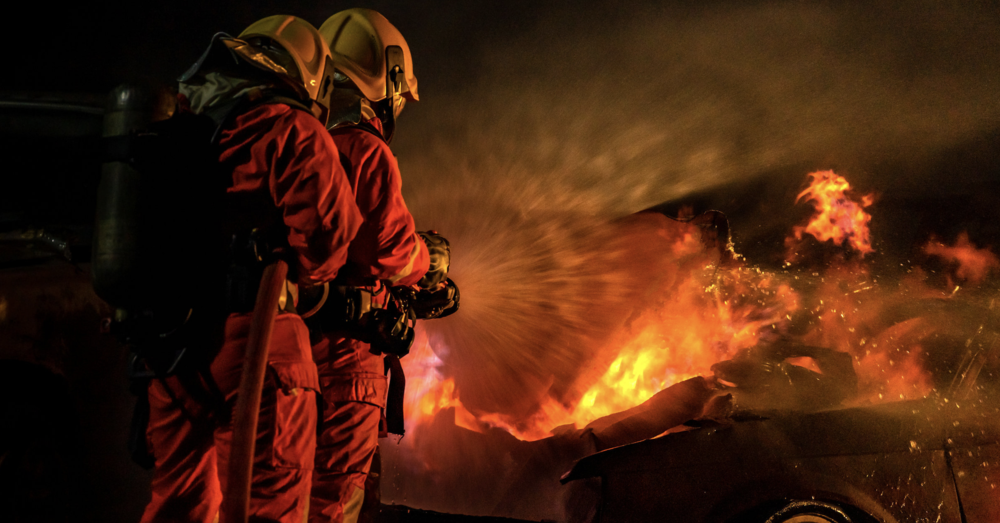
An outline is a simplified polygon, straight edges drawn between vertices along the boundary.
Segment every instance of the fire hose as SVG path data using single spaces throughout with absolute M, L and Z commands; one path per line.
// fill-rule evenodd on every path
M 253 311 L 241 379 L 233 419 L 233 434 L 228 469 L 227 489 L 224 495 L 220 518 L 220 523 L 246 523 L 248 519 L 252 473 L 258 417 L 272 331 L 278 311 L 278 303 L 283 292 L 288 269 L 286 261 L 278 260 L 265 267 Z

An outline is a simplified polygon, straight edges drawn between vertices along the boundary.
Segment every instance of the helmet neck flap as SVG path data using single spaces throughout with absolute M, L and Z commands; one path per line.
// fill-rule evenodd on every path
M 214 35 L 210 44 L 196 63 L 179 78 L 182 88 L 198 89 L 210 81 L 219 84 L 219 77 L 228 77 L 232 81 L 225 82 L 241 88 L 263 87 L 304 104 L 325 125 L 328 118 L 333 86 L 333 64 L 328 49 L 316 29 L 301 19 L 278 15 L 255 23 L 237 38 L 221 32 Z M 220 92 L 220 96 L 232 95 L 232 92 Z

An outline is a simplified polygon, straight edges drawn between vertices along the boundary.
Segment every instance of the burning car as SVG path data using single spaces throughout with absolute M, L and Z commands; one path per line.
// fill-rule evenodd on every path
M 433 333 L 409 363 L 427 362 L 427 370 L 411 366 L 418 417 L 408 450 L 390 450 L 391 478 L 429 478 L 419 483 L 392 479 L 383 492 L 390 499 L 420 498 L 436 509 L 464 510 L 485 515 L 566 521 L 672 521 L 725 522 L 962 521 L 997 521 L 993 478 L 999 431 L 995 423 L 998 323 L 993 312 L 999 259 L 964 234 L 929 228 L 918 236 L 908 227 L 916 214 L 894 211 L 909 208 L 884 196 L 860 195 L 832 171 L 817 171 L 806 186 L 774 196 L 809 204 L 801 225 L 790 229 L 786 220 L 742 237 L 740 244 L 784 247 L 780 253 L 758 249 L 752 259 L 781 259 L 751 266 L 744 259 L 705 258 L 697 232 L 665 218 L 726 205 L 700 204 L 693 210 L 660 209 L 641 215 L 643 247 L 663 238 L 661 264 L 667 277 L 634 308 L 615 335 L 588 357 L 575 384 L 551 386 L 529 415 L 492 411 L 451 366 L 456 354 L 447 332 Z M 869 212 L 880 205 L 894 212 L 873 220 Z M 569 468 L 561 491 L 555 480 Z M 449 499 L 436 500 L 434 491 L 449 492 Z M 933 235 L 957 239 L 947 245 Z M 979 231 L 976 242 L 991 237 Z
M 994 522 L 1000 520 L 1000 417 L 1000 401 L 995 393 L 998 340 L 991 311 L 956 311 L 952 303 L 924 303 L 920 309 L 939 308 L 933 315 L 938 328 L 924 340 L 931 351 L 956 355 L 951 366 L 936 369 L 934 378 L 941 391 L 920 399 L 834 409 L 816 402 L 840 402 L 837 396 L 856 384 L 842 367 L 829 373 L 831 366 L 810 370 L 801 366 L 801 350 L 774 350 L 762 357 L 744 357 L 715 365 L 716 380 L 729 386 L 732 393 L 721 397 L 723 408 L 706 408 L 706 415 L 662 436 L 608 450 L 580 459 L 563 478 L 563 482 L 600 477 L 600 506 L 596 521 L 758 522 L 762 523 L 799 522 L 839 523 L 858 522 Z M 797 405 L 788 404 L 795 396 L 803 401 Z M 790 394 L 795 387 L 809 391 Z

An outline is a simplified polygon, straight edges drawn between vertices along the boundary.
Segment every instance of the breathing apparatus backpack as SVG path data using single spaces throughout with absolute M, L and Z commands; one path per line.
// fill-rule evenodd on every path
M 188 365 L 207 358 L 206 351 L 196 350 L 222 333 L 212 334 L 210 324 L 220 312 L 222 256 L 218 210 L 224 190 L 212 141 L 217 126 L 210 118 L 176 111 L 175 96 L 163 87 L 124 84 L 114 89 L 109 96 L 104 122 L 104 158 L 98 192 L 92 260 L 92 283 L 97 295 L 116 309 L 109 330 L 130 349 L 129 374 L 132 392 L 138 397 L 128 444 L 134 460 L 148 469 L 154 464 L 145 447 L 145 431 L 149 410 L 146 392 L 150 378 L 175 374 L 182 362 Z M 200 391 L 207 402 L 213 402 L 210 392 Z
M 259 217 L 259 202 L 245 202 L 226 194 L 232 175 L 220 171 L 218 141 L 228 120 L 258 104 L 281 103 L 313 113 L 313 109 L 298 101 L 307 94 L 276 65 L 241 41 L 219 32 L 196 63 L 180 78 L 182 95 L 187 87 L 199 94 L 190 111 L 177 109 L 176 96 L 166 89 L 142 85 L 121 85 L 110 93 L 104 124 L 105 156 L 99 188 L 92 261 L 92 283 L 97 294 L 117 310 L 111 330 L 145 357 L 147 366 L 158 375 L 170 374 L 194 339 L 203 344 L 222 333 L 198 332 L 197 325 L 222 325 L 217 317 L 234 311 L 233 296 L 240 290 L 226 284 L 231 265 L 250 260 L 242 270 L 252 278 L 255 268 L 284 240 L 283 227 L 269 216 Z
M 148 419 L 147 387 L 150 380 L 176 374 L 193 398 L 215 410 L 224 399 L 205 376 L 216 349 L 221 346 L 226 315 L 253 303 L 263 266 L 288 235 L 276 227 L 257 227 L 247 210 L 261 207 L 226 194 L 232 175 L 220 169 L 218 137 L 229 117 L 261 103 L 283 103 L 309 112 L 306 106 L 274 93 L 236 99 L 214 117 L 176 110 L 175 98 L 168 90 L 142 85 L 121 85 L 110 94 L 104 129 L 105 156 L 99 187 L 92 261 L 92 283 L 97 295 L 116 309 L 109 330 L 131 349 L 128 371 L 137 400 L 129 443 L 134 461 L 149 469 L 154 462 L 145 447 L 145 430 Z
M 209 118 L 176 111 L 169 90 L 141 85 L 122 85 L 111 92 L 104 124 L 105 157 L 99 186 L 92 263 L 92 281 L 96 294 L 116 309 L 112 330 L 130 345 L 141 345 L 162 373 L 170 372 L 180 359 L 175 350 L 158 350 L 166 340 L 191 321 L 197 307 L 199 312 L 218 303 L 219 227 L 218 213 L 224 192 L 224 178 L 218 175 L 212 137 L 217 127 Z

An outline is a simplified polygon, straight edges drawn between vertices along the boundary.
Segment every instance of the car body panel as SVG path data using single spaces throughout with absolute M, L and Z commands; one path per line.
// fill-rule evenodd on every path
M 949 458 L 966 519 L 969 523 L 990 522 L 1000 521 L 1000 443 L 1000 423 L 1000 406 L 978 401 L 956 402 L 957 409 L 965 408 L 970 414 L 953 421 L 948 431 Z
M 602 481 L 601 522 L 683 521 L 708 522 L 736 521 L 756 509 L 791 499 L 815 499 L 853 506 L 884 522 L 935 522 L 996 523 L 993 485 L 1000 486 L 996 467 L 1000 462 L 995 443 L 1000 417 L 984 415 L 995 411 L 983 405 L 962 405 L 934 398 L 811 413 L 773 413 L 769 419 L 741 421 L 676 433 L 609 450 L 581 459 L 563 480 L 598 476 Z M 951 466 L 959 473 L 960 500 Z M 963 501 L 967 519 L 962 518 Z

